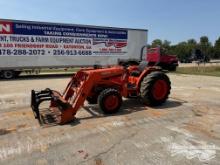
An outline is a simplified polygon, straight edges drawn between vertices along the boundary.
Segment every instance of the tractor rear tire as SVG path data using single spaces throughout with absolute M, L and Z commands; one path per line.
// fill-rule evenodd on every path
M 121 106 L 122 102 L 122 97 L 120 93 L 115 89 L 111 88 L 109 88 L 104 90 L 103 90 L 100 94 L 98 98 L 98 104 L 101 110 L 106 114 L 112 114 L 118 112 Z
M 146 76 L 141 83 L 140 89 L 140 93 L 143 103 L 147 105 L 156 106 L 163 104 L 167 99 L 170 93 L 171 87 L 171 83 L 167 75 L 164 73 L 160 71 L 155 71 Z

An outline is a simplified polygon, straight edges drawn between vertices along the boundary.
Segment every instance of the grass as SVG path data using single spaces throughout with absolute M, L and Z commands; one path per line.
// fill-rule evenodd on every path
M 220 66 L 195 66 L 191 67 L 178 67 L 176 73 L 185 74 L 201 75 L 213 76 L 220 77 Z

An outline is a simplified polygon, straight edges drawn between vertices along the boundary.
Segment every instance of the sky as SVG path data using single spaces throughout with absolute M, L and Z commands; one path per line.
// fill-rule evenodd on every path
M 220 37 L 220 0 L 0 0 L 0 18 L 9 19 L 23 20 L 66 23 L 94 25 L 129 28 L 133 28 L 148 29 L 148 43 L 157 38 L 171 41 L 171 44 L 175 44 L 193 38 L 199 41 L 200 37 L 205 35 L 209 37 L 210 40 L 213 44 L 217 38 Z

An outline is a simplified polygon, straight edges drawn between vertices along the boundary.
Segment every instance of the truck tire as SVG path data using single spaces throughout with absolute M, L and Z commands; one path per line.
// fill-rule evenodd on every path
M 5 79 L 10 79 L 14 78 L 16 74 L 15 75 L 15 71 L 11 70 L 6 70 L 2 71 L 2 77 Z
M 171 65 L 168 70 L 171 71 L 176 71 L 177 67 L 178 66 Z
M 20 75 L 22 71 L 15 71 L 15 77 L 19 77 L 19 75 Z
M 155 71 L 146 76 L 141 83 L 140 89 L 140 93 L 143 103 L 147 105 L 156 106 L 160 105 L 166 101 L 170 93 L 171 87 L 171 83 L 167 75 L 164 73 L 160 71 Z
M 121 95 L 117 90 L 112 88 L 108 88 L 108 89 L 103 90 L 98 97 L 98 104 L 101 110 L 106 114 L 112 114 L 118 112 L 121 106 L 122 102 L 122 97 Z

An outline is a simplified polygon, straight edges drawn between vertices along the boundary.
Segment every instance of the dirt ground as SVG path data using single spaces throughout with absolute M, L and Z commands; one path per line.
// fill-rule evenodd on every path
M 96 105 L 91 106 L 86 103 L 84 107 L 77 113 L 76 119 L 72 122 L 62 126 L 40 127 L 30 108 L 30 93 L 31 89 L 39 90 L 47 87 L 61 91 L 64 89 L 69 79 L 69 76 L 25 76 L 15 80 L 8 81 L 0 80 L 0 164 L 29 164 L 45 165 L 48 164 L 83 164 L 106 165 L 119 164 L 117 165 L 176 164 L 219 164 L 220 160 L 220 78 L 216 77 L 183 75 L 169 74 L 172 84 L 172 91 L 169 99 L 164 105 L 152 108 L 144 106 L 137 100 L 125 100 L 119 113 L 111 116 L 107 116 L 100 112 Z

